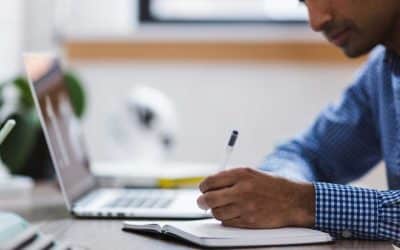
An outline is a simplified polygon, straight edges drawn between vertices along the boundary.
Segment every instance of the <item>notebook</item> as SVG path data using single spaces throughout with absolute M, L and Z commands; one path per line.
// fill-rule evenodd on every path
M 244 247 L 267 246 L 291 245 L 315 244 L 332 242 L 333 238 L 327 233 L 305 228 L 260 229 L 243 229 L 227 227 L 222 226 L 220 222 L 214 219 L 206 219 L 208 220 L 185 221 L 166 221 L 162 222 L 142 221 L 126 221 L 123 225 L 123 230 L 128 231 L 145 233 L 144 232 L 168 235 L 182 239 L 203 247 Z

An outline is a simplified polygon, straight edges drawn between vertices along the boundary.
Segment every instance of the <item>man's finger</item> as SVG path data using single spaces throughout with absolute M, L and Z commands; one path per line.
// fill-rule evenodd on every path
M 204 193 L 214 190 L 232 186 L 233 185 L 237 182 L 238 178 L 237 171 L 233 170 L 228 170 L 230 171 L 223 171 L 215 175 L 210 176 L 205 179 L 199 186 L 200 191 Z
M 231 227 L 242 228 L 246 228 L 246 224 L 241 217 L 236 217 L 238 218 L 229 219 L 231 220 L 226 220 L 222 221 L 222 225 L 226 227 Z
M 200 209 L 207 210 L 211 208 L 207 205 L 207 204 L 205 200 L 203 195 L 201 195 L 197 200 L 197 204 Z
M 230 188 L 225 188 L 220 190 L 212 191 L 206 193 L 200 196 L 197 201 L 199 207 L 205 210 L 210 209 L 208 208 L 213 208 L 225 206 L 229 204 L 234 203 L 236 196 L 235 191 L 235 187 L 228 187 Z
M 218 220 L 223 221 L 232 220 L 232 219 L 240 217 L 241 212 L 238 206 L 234 204 L 230 204 L 222 207 L 219 207 L 212 209 L 212 213 L 214 217 Z

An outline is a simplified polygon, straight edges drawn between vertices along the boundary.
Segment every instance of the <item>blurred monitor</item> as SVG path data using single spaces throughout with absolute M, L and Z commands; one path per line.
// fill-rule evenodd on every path
M 307 11 L 305 6 L 297 0 L 144 0 L 140 2 L 140 16 L 142 22 L 158 22 L 200 23 L 209 22 L 222 23 L 270 22 L 282 22 L 305 23 L 308 19 Z

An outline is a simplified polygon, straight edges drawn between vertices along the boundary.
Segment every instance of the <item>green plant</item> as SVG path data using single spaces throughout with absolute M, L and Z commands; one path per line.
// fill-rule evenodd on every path
M 19 76 L 11 81 L 0 86 L 0 112 L 5 110 L 6 114 L 3 117 L 3 124 L 7 119 L 12 118 L 17 121 L 17 125 L 9 137 L 0 148 L 0 155 L 3 161 L 13 174 L 19 174 L 28 175 L 37 178 L 48 178 L 51 171 L 51 161 L 49 161 L 49 155 L 31 93 L 27 80 L 23 76 Z M 66 72 L 64 76 L 64 81 L 70 95 L 74 112 L 79 117 L 83 117 L 86 107 L 86 99 L 85 92 L 79 79 L 73 72 Z M 4 98 L 4 92 L 10 87 L 18 94 L 12 99 Z M 14 104 L 11 109 L 7 105 L 12 101 Z

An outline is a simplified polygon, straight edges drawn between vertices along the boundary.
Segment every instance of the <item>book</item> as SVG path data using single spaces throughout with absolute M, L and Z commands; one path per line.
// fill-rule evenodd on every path
M 123 230 L 132 232 L 151 233 L 173 236 L 192 243 L 199 246 L 208 247 L 245 247 L 268 246 L 291 245 L 301 245 L 327 243 L 332 242 L 333 238 L 328 234 L 320 231 L 306 228 L 291 228 L 269 229 L 245 229 L 225 227 L 218 221 L 214 219 L 209 219 L 205 220 L 185 221 L 165 221 L 161 222 L 147 221 L 125 221 L 123 224 Z
M 68 244 L 63 243 L 55 241 L 53 237 L 45 234 L 41 233 L 38 226 L 33 226 L 21 217 L 15 214 L 4 212 L 0 212 L 0 249 L 3 250 L 26 249 L 57 249 L 61 250 L 76 249 Z

